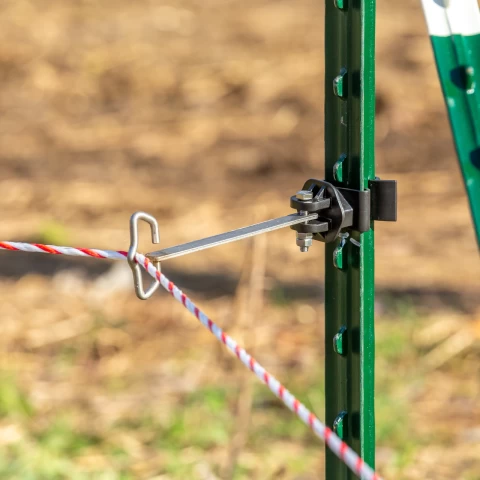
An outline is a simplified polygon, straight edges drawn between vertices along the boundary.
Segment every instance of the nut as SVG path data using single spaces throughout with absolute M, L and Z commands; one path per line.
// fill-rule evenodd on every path
M 297 234 L 296 245 L 301 248 L 299 249 L 303 252 L 307 252 L 310 246 L 312 246 L 313 240 L 313 235 L 310 233 L 302 233 L 298 232 Z
M 300 200 L 305 201 L 312 200 L 313 198 L 313 192 L 309 190 L 301 190 L 296 193 L 296 198 Z

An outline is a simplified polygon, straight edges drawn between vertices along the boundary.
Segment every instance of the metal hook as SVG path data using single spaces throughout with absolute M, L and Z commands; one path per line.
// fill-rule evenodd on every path
M 127 257 L 128 262 L 133 274 L 135 291 L 138 298 L 142 300 L 147 300 L 159 288 L 160 282 L 156 279 L 145 293 L 142 280 L 141 268 L 136 261 L 136 257 L 138 246 L 138 221 L 143 220 L 150 224 L 151 230 L 152 243 L 157 244 L 161 241 L 160 240 L 158 224 L 155 218 L 144 212 L 135 212 L 130 219 L 130 245 Z M 160 262 L 153 262 L 156 268 L 160 271 Z

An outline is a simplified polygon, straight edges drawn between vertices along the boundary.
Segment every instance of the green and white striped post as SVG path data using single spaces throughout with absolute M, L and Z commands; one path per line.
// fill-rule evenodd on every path
M 436 60 L 439 75 L 449 115 L 457 152 L 469 200 L 478 243 L 480 247 L 480 10 L 477 0 L 422 0 L 423 6 Z

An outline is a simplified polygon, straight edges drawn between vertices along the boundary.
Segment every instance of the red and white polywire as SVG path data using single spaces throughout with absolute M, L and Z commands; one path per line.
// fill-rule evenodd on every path
M 121 259 L 125 260 L 127 256 L 127 252 L 119 251 L 114 251 L 94 249 L 77 248 L 28 243 L 12 242 L 0 242 L 0 250 L 21 251 L 35 253 L 45 253 L 57 255 L 62 255 L 86 257 L 90 257 L 104 259 Z
M 268 372 L 232 338 L 228 335 L 204 313 L 172 282 L 149 261 L 144 255 L 137 253 L 136 260 L 147 272 L 151 276 L 159 281 L 168 292 L 189 311 L 248 368 L 293 412 L 308 426 L 312 429 L 316 436 L 323 440 L 331 451 L 337 455 L 358 477 L 367 480 L 382 480 L 380 476 L 369 466 L 344 442 L 328 427 L 324 424 L 284 387 L 275 377 Z M 4 250 L 79 256 L 107 259 L 126 259 L 127 252 L 52 246 L 50 245 L 33 244 L 14 242 L 0 242 L 0 250 Z

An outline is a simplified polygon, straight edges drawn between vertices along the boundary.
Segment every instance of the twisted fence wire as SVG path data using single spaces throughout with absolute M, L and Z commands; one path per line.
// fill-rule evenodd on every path
M 136 260 L 151 277 L 159 281 L 163 288 L 167 291 L 190 312 L 229 350 L 269 388 L 274 395 L 278 398 L 309 427 L 310 427 L 315 435 L 325 442 L 329 449 L 359 477 L 366 480 L 382 480 L 380 476 L 352 449 L 333 432 L 329 427 L 324 424 L 302 403 L 231 337 L 227 334 L 196 306 L 192 300 L 159 270 L 158 271 L 144 254 L 136 253 Z M 128 252 L 55 246 L 49 245 L 14 242 L 0 242 L 0 250 L 16 251 L 87 257 L 102 259 L 126 260 Z

